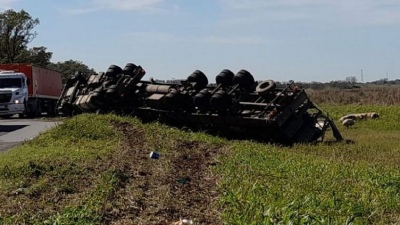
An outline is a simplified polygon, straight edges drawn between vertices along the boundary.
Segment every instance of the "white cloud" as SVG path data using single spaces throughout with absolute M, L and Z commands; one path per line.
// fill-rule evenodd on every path
M 13 7 L 11 6 L 19 0 L 0 0 L 0 9 L 9 9 Z

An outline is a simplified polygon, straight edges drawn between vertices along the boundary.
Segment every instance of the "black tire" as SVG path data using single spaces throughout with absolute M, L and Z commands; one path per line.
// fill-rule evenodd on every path
M 220 84 L 225 87 L 227 86 L 231 86 L 233 83 L 234 74 L 231 70 L 227 69 L 223 69 L 216 77 L 216 82 L 218 86 Z
M 199 93 L 194 96 L 193 101 L 196 107 L 197 107 L 201 110 L 206 110 L 210 108 L 210 104 L 211 94 L 208 89 L 204 89 L 199 92 Z
M 34 101 L 36 102 L 31 102 L 31 104 L 26 103 L 28 107 L 25 107 L 30 109 L 27 109 L 26 114 L 28 118 L 34 118 L 38 116 L 39 114 L 38 109 L 39 105 L 40 107 L 39 100 Z
M 208 84 L 208 79 L 202 71 L 198 70 L 197 70 L 193 72 L 187 79 L 188 82 L 192 82 L 196 83 L 195 88 L 198 90 L 205 88 Z
M 24 117 L 28 115 L 26 115 L 27 105 L 25 98 L 23 103 L 24 105 L 24 109 L 25 109 L 23 113 L 18 114 L 19 118 L 26 118 Z
M 256 88 L 256 92 L 260 95 L 267 95 L 274 91 L 276 87 L 276 83 L 272 80 L 267 80 L 258 84 Z
M 10 115 L 3 115 L 1 116 L 0 117 L 0 118 L 4 119 L 8 119 L 12 116 Z
M 90 100 L 93 104 L 97 106 L 101 106 L 104 105 L 104 100 L 102 99 L 102 95 L 98 92 L 95 92 L 91 93 L 91 97 Z
M 171 89 L 171 91 L 167 94 L 165 96 L 164 100 L 164 104 L 168 107 L 173 108 L 175 106 L 179 105 L 180 101 L 179 100 L 179 92 L 175 89 Z
M 52 111 L 53 109 L 52 114 L 51 116 L 55 116 L 54 117 L 59 115 L 59 112 L 57 106 L 57 101 L 52 101 Z
M 47 114 L 49 117 L 54 117 L 56 113 L 55 114 L 56 109 L 55 104 L 54 102 L 50 100 L 48 103 Z
M 122 69 L 122 73 L 126 75 L 133 76 L 134 72 L 134 70 L 138 67 L 135 64 L 131 63 L 127 63 L 123 70 Z
M 104 88 L 101 86 L 93 90 L 93 93 L 95 93 L 99 95 L 102 95 L 104 92 Z
M 109 77 L 113 77 L 113 78 L 117 76 L 117 75 L 122 73 L 122 69 L 119 66 L 115 65 L 111 65 L 106 72 L 105 76 Z
M 217 92 L 213 94 L 210 100 L 210 105 L 215 109 L 218 111 L 226 111 L 231 105 L 231 98 L 228 93 L 223 90 L 218 90 Z
M 251 74 L 251 73 L 246 70 L 242 69 L 235 75 L 233 79 L 233 83 L 236 85 L 238 85 L 243 88 L 247 88 L 254 84 L 255 82 L 254 78 Z
M 112 104 L 118 101 L 119 100 L 118 96 L 118 92 L 113 88 L 109 88 L 106 92 L 105 94 L 106 104 L 109 103 L 107 104 Z
M 38 99 L 37 103 L 37 107 L 35 112 L 35 116 L 38 117 L 40 117 L 42 113 L 42 108 L 41 103 Z

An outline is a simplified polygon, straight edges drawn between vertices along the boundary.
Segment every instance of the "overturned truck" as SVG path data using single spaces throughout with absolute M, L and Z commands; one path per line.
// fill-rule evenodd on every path
M 67 81 L 58 102 L 58 110 L 68 116 L 83 113 L 115 113 L 135 116 L 146 121 L 158 121 L 177 126 L 184 126 L 189 128 L 217 133 L 233 135 L 261 140 L 291 144 L 299 142 L 310 142 L 323 141 L 326 131 L 330 129 L 335 139 L 339 141 L 343 139 L 331 118 L 323 113 L 308 97 L 303 89 L 298 88 L 291 80 L 286 86 L 278 88 L 273 80 L 256 82 L 251 74 L 245 70 L 241 70 L 236 74 L 226 68 L 215 77 L 216 84 L 209 84 L 207 78 L 202 71 L 196 70 L 184 80 L 178 84 L 157 82 L 152 79 L 148 81 L 142 80 L 146 71 L 141 67 L 129 62 L 123 69 L 115 65 L 111 65 L 105 73 L 93 74 L 87 77 L 78 72 Z

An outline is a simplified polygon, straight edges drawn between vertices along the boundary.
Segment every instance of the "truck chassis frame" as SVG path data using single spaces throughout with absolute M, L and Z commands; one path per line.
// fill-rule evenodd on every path
M 269 142 L 276 142 L 287 144 L 323 141 L 327 130 L 331 130 L 334 138 L 338 141 L 344 140 L 330 116 L 323 113 L 308 97 L 306 91 L 296 86 L 292 80 L 284 87 L 278 88 L 273 80 L 256 82 L 251 74 L 243 69 L 236 74 L 226 69 L 216 76 L 216 84 L 208 84 L 208 79 L 201 71 L 197 70 L 179 83 L 161 83 L 153 80 L 147 81 L 142 80 L 145 74 L 144 68 L 128 62 L 124 69 L 112 64 L 105 73 L 93 74 L 86 78 L 78 72 L 67 81 L 57 104 L 59 111 L 68 116 L 83 113 L 115 113 L 135 116 L 145 121 L 158 121 L 180 127 L 187 127 L 192 129 L 209 131 L 213 133 L 238 134 L 242 137 L 248 137 Z

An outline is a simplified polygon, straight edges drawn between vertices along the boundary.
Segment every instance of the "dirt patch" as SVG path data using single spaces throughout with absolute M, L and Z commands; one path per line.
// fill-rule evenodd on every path
M 116 169 L 121 170 L 128 180 L 114 195 L 106 207 L 103 222 L 107 224 L 170 224 L 181 219 L 191 219 L 197 224 L 221 224 L 219 212 L 217 187 L 218 177 L 212 172 L 212 167 L 217 164 L 216 156 L 223 152 L 223 146 L 215 146 L 198 142 L 183 140 L 171 141 L 164 146 L 165 151 L 161 153 L 160 159 L 152 159 L 148 156 L 152 148 L 148 142 L 144 132 L 127 123 L 119 123 L 114 125 L 124 134 L 124 140 L 121 151 L 114 157 L 112 165 L 118 165 Z
M 18 214 L 18 219 L 30 221 L 36 214 L 43 218 L 53 218 L 58 213 L 62 213 L 70 206 L 78 206 L 86 203 L 89 194 L 97 190 L 97 185 L 102 184 L 102 176 L 111 175 L 105 179 L 107 185 L 111 184 L 111 189 L 104 192 L 107 200 L 94 208 L 95 213 L 87 215 L 89 220 L 101 220 L 101 224 L 149 224 L 168 225 L 181 219 L 193 220 L 194 224 L 221 224 L 219 212 L 221 211 L 218 202 L 219 195 L 217 191 L 218 177 L 213 171 L 213 167 L 218 164 L 216 157 L 225 152 L 225 147 L 207 144 L 200 142 L 167 138 L 163 132 L 148 134 L 129 123 L 114 122 L 114 127 L 124 135 L 119 146 L 111 156 L 98 156 L 87 160 L 37 161 L 25 165 L 11 173 L 5 168 L 0 168 L 0 175 L 13 179 L 20 176 L 26 176 L 22 183 L 17 183 L 0 195 L 0 200 L 3 204 L 0 208 L 0 224 L 2 218 Z M 156 150 L 162 155 L 159 159 L 150 159 L 149 152 Z

